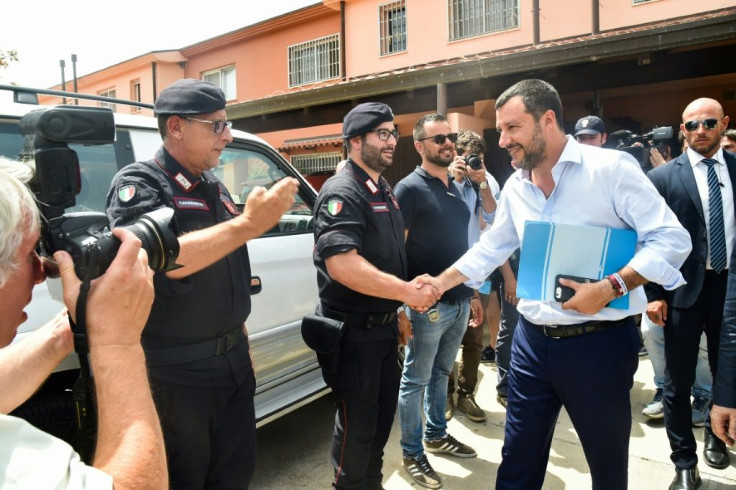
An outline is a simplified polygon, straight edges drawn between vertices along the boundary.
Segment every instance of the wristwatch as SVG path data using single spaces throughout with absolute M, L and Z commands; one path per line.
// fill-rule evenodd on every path
M 480 190 L 481 189 L 485 189 L 488 188 L 488 184 L 486 180 L 483 180 L 479 185 Z

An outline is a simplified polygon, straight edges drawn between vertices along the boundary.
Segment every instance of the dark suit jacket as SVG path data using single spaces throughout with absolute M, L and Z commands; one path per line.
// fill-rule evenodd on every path
M 692 243 L 692 251 L 680 269 L 687 284 L 672 291 L 666 291 L 659 285 L 650 283 L 645 286 L 648 301 L 665 299 L 669 307 L 688 308 L 694 304 L 702 289 L 706 267 L 707 250 L 708 246 L 707 239 L 706 222 L 692 167 L 686 152 L 674 160 L 652 170 L 648 174 L 650 179 L 685 229 L 689 232 Z M 736 156 L 727 152 L 723 152 L 729 175 L 724 174 L 722 178 L 730 177 L 736 204 Z

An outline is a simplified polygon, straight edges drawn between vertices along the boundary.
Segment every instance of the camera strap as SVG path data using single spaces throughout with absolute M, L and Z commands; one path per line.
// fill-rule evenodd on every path
M 89 352 L 86 333 L 86 310 L 87 298 L 91 285 L 89 280 L 85 279 L 81 284 L 76 306 L 76 313 L 77 323 L 70 319 L 70 321 L 74 338 L 74 348 L 76 353 L 85 355 Z
M 91 288 L 91 275 L 98 257 L 98 251 L 97 247 L 90 247 L 87 273 L 80 286 L 76 307 L 76 323 L 70 318 L 74 341 L 74 347 L 79 359 L 80 369 L 80 374 L 73 387 L 72 394 L 76 413 L 77 433 L 77 449 L 83 461 L 90 465 L 93 459 L 96 440 L 97 419 L 94 386 L 94 381 L 91 375 L 88 358 L 89 346 L 87 341 L 86 314 L 88 294 Z

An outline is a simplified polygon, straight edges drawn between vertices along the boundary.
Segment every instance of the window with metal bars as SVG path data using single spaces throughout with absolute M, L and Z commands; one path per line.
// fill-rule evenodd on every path
M 380 55 L 386 55 L 407 50 L 407 46 L 406 15 L 405 0 L 395 1 L 379 6 Z
M 518 27 L 519 23 L 519 0 L 448 0 L 449 38 L 453 40 L 461 39 Z
M 337 78 L 340 76 L 340 44 L 339 35 L 335 34 L 288 47 L 289 81 L 290 87 Z
M 291 156 L 291 163 L 301 174 L 306 175 L 327 171 L 334 171 L 338 162 L 343 158 L 341 152 L 328 152 L 324 153 L 314 153 Z

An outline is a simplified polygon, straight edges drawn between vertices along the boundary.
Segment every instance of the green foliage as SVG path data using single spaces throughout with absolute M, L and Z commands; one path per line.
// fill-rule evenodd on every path
M 18 56 L 16 50 L 0 50 L 0 68 L 6 68 L 11 62 L 18 61 Z

